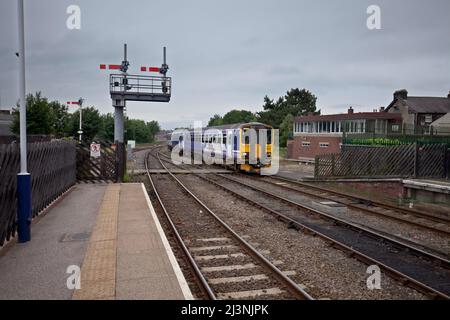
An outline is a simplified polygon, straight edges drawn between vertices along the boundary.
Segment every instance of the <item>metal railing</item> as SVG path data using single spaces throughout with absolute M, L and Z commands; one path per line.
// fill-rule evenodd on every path
M 171 77 L 152 76 L 130 75 L 125 76 L 121 74 L 110 74 L 110 90 L 111 94 L 139 94 L 146 95 L 144 94 L 153 95 L 171 95 Z

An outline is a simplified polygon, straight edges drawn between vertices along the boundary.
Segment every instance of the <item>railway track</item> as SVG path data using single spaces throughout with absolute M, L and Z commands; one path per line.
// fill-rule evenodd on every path
M 450 231 L 448 227 L 450 223 L 450 217 L 442 215 L 422 212 L 401 207 L 379 201 L 377 201 L 332 190 L 279 176 L 262 177 L 265 182 L 282 187 L 288 190 L 294 190 L 305 195 L 319 199 L 328 200 L 343 204 L 352 209 L 362 211 L 366 213 L 387 218 L 426 229 L 435 232 L 450 236 Z M 286 184 L 279 184 L 281 182 Z
M 224 175 L 214 175 L 214 179 L 201 175 L 196 175 L 204 180 L 247 202 L 272 214 L 281 220 L 287 222 L 290 226 L 311 234 L 321 237 L 331 245 L 347 252 L 352 256 L 369 265 L 376 264 L 384 271 L 402 283 L 416 289 L 432 298 L 441 299 L 450 299 L 450 261 L 387 237 L 371 230 L 347 222 L 315 209 L 308 207 L 254 186 Z
M 450 261 L 377 232 L 342 220 L 327 214 L 268 192 L 238 181 L 231 177 L 222 175 L 213 175 L 217 178 L 211 179 L 197 173 L 197 176 L 214 185 L 255 206 L 263 209 L 274 215 L 279 219 L 288 223 L 290 227 L 294 227 L 308 233 L 319 236 L 324 239 L 331 245 L 347 252 L 351 256 L 369 265 L 376 264 L 393 278 L 435 299 L 449 299 L 450 287 Z M 250 195 L 236 187 L 236 183 L 257 193 Z M 227 187 L 216 179 L 224 179 L 232 184 Z M 170 158 L 166 157 L 165 161 L 170 162 Z
M 332 201 L 345 206 L 349 209 L 371 215 L 379 218 L 392 220 L 396 222 L 424 229 L 445 237 L 450 237 L 450 219 L 446 217 L 423 213 L 379 202 L 371 202 L 370 200 L 349 195 L 329 190 L 277 176 L 266 176 L 264 177 L 252 176 L 255 181 L 263 182 L 270 185 L 275 189 L 281 188 L 291 193 L 293 192 L 298 193 L 310 198 L 328 201 Z M 412 245 L 448 258 L 449 254 L 444 252 L 433 249 L 408 240 L 403 238 L 395 237 L 399 240 L 408 243 Z M 166 160 L 171 160 L 166 154 L 160 153 Z M 246 175 L 237 173 L 235 174 L 244 177 L 249 177 Z
M 151 150 L 148 154 L 146 162 L 147 176 L 161 208 L 176 239 L 190 266 L 205 297 L 212 299 L 250 299 L 254 298 L 287 299 L 313 299 L 303 288 L 290 279 L 288 275 L 294 275 L 294 271 L 282 271 L 277 267 L 278 262 L 269 260 L 229 226 L 222 220 L 180 181 L 161 160 L 158 155 L 154 155 Z M 148 166 L 150 157 L 154 157 L 152 164 L 165 169 L 168 174 L 163 175 L 159 174 L 150 175 Z
M 286 198 L 294 202 L 298 203 L 321 210 L 339 219 L 345 220 L 350 223 L 354 223 L 411 246 L 444 258 L 445 259 L 450 259 L 450 252 L 443 247 L 439 247 L 437 242 L 429 245 L 408 239 L 398 234 L 399 228 L 404 232 L 420 232 L 424 229 L 428 231 L 425 234 L 434 239 L 440 239 L 441 244 L 450 239 L 450 229 L 449 225 L 440 224 L 442 229 L 438 230 L 430 225 L 426 228 L 422 228 L 414 223 L 409 223 L 393 219 L 394 225 L 389 220 L 392 213 L 387 214 L 382 211 L 374 211 L 378 214 L 373 214 L 369 217 L 366 216 L 366 212 L 359 209 L 362 204 L 357 206 L 347 205 L 347 202 L 340 201 L 334 197 L 328 196 L 324 194 L 314 196 L 300 191 L 296 187 L 283 182 L 276 182 L 279 180 L 268 177 L 251 177 L 241 174 L 237 174 L 232 177 L 264 190 L 270 190 L 271 192 Z M 325 207 L 318 201 L 333 202 L 338 203 L 338 207 L 328 206 Z M 340 213 L 337 209 L 346 211 Z M 383 224 L 386 225 L 387 229 L 383 228 Z M 379 208 L 377 210 L 385 210 Z M 394 226 L 394 229 L 389 227 Z

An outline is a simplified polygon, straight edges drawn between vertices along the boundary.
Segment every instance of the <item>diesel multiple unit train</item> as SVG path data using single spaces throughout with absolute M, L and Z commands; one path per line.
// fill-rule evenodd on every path
M 187 155 L 187 148 L 190 148 L 189 153 L 193 158 L 196 155 L 201 155 L 199 159 L 205 159 L 204 155 L 210 155 L 216 159 L 221 158 L 224 165 L 232 168 L 237 171 L 260 173 L 262 168 L 268 168 L 271 166 L 273 127 L 268 125 L 256 122 L 235 124 L 209 127 L 198 130 L 175 131 L 168 145 L 169 150 L 176 150 L 183 154 Z

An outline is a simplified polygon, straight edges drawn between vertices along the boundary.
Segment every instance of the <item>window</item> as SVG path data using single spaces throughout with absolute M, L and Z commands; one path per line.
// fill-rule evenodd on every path
M 310 142 L 308 141 L 302 141 L 302 147 L 309 147 L 310 146 Z
M 320 148 L 328 148 L 329 147 L 329 143 L 327 142 L 320 142 L 319 145 Z
M 432 115 L 425 115 L 425 123 L 428 124 L 432 123 L 433 122 L 432 119 Z
M 391 128 L 393 132 L 398 132 L 399 130 L 400 129 L 398 124 L 394 125 L 393 124 Z

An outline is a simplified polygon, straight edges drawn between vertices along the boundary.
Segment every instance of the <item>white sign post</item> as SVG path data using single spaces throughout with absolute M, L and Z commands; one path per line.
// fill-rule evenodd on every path
M 97 158 L 101 156 L 101 148 L 100 144 L 95 143 L 91 143 L 90 148 L 90 156 L 93 158 Z

